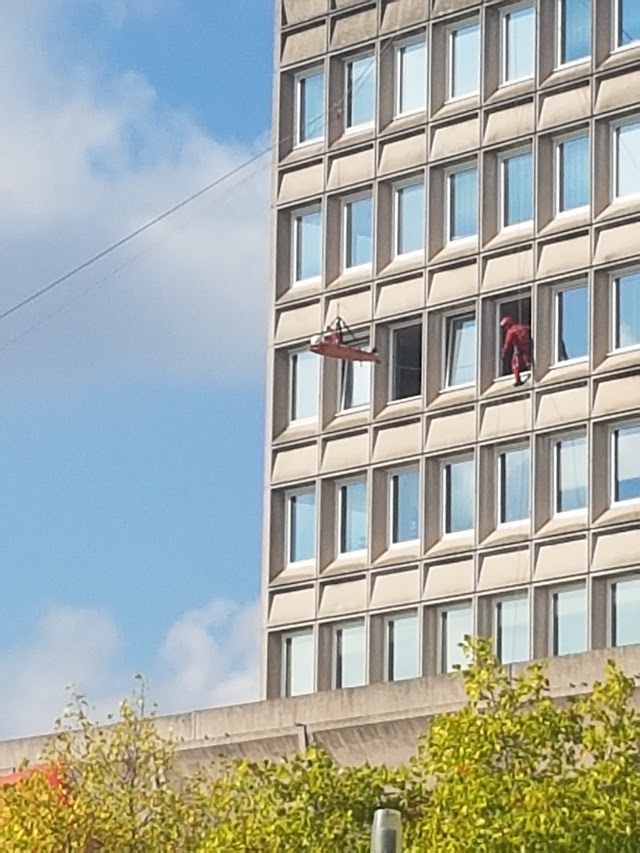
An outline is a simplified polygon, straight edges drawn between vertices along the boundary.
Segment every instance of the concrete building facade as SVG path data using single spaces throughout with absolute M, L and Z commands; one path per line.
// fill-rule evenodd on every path
M 274 219 L 267 417 L 263 588 L 265 696 L 275 698 L 445 673 L 459 660 L 458 644 L 465 633 L 492 635 L 504 663 L 640 643 L 640 6 L 619 0 L 279 0 L 276 25 Z M 376 345 L 382 362 L 374 366 L 319 357 L 305 350 L 309 340 L 339 315 L 349 324 L 358 345 Z M 501 356 L 501 318 L 507 315 L 532 327 L 535 363 L 532 378 L 516 389 Z

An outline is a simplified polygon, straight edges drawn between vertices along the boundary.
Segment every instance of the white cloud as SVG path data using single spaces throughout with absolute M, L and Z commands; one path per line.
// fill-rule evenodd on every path
M 163 106 L 148 80 L 134 72 L 117 75 L 83 62 L 60 63 L 60 45 L 51 41 L 51 23 L 58 4 L 41 0 L 31 3 L 6 2 L 0 12 L 0 51 L 3 56 L 3 74 L 0 78 L 0 103 L 5 120 L 0 124 L 0 312 L 247 159 L 257 148 L 219 144 L 181 112 Z M 262 161 L 47 296 L 0 324 L 0 390 L 12 382 L 54 388 L 136 379 L 186 381 L 213 379 L 223 382 L 254 375 L 259 369 L 265 331 L 270 157 Z M 112 2 L 108 7 L 114 15 L 151 13 L 153 2 Z
M 0 654 L 0 679 L 4 693 L 0 723 L 0 739 L 28 736 L 51 731 L 56 718 L 60 716 L 69 697 L 68 686 L 85 695 L 99 719 L 106 720 L 106 714 L 117 710 L 118 702 L 132 692 L 135 661 L 130 661 L 125 669 L 118 658 L 125 641 L 111 615 L 97 609 L 51 606 L 36 626 L 32 637 L 23 638 L 19 647 Z M 260 621 L 258 604 L 215 600 L 205 606 L 185 613 L 172 624 L 159 644 L 151 672 L 141 672 L 149 684 L 151 699 L 158 702 L 160 714 L 255 701 L 259 695 L 259 661 Z

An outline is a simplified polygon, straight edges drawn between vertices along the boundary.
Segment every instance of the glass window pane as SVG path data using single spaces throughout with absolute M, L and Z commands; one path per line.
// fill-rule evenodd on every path
M 298 420 L 317 417 L 318 406 L 319 359 L 312 353 L 304 351 L 291 355 L 291 420 Z
M 460 317 L 456 317 L 447 319 L 446 383 L 448 387 L 471 383 L 475 382 L 476 362 L 476 328 L 475 315 Z
M 586 600 L 586 592 L 584 588 L 574 588 L 553 593 L 553 655 L 560 655 L 584 652 L 587 647 Z
M 309 632 L 301 632 L 284 637 L 284 692 L 286 696 L 294 696 L 308 694 L 313 692 L 314 673 L 314 649 L 313 634 Z
M 295 282 L 317 277 L 321 275 L 322 244 L 322 220 L 321 211 L 317 210 L 295 216 Z
M 340 554 L 367 548 L 367 490 L 365 481 L 356 481 L 340 486 Z
M 474 529 L 475 482 L 475 472 L 474 459 L 470 458 L 449 463 L 445 467 L 445 533 L 454 533 Z
M 371 263 L 373 242 L 372 231 L 372 200 L 370 196 L 357 199 L 346 203 L 345 208 L 345 267 L 349 268 Z
M 529 656 L 529 611 L 528 596 L 505 599 L 496 604 L 496 623 L 497 654 L 503 664 L 527 660 Z
M 591 0 L 560 0 L 560 64 L 573 62 L 588 57 L 591 51 Z
M 478 234 L 478 173 L 476 168 L 471 168 L 452 173 L 449 177 L 449 239 L 457 239 L 472 236 Z
M 424 186 L 422 182 L 398 188 L 396 192 L 396 254 L 403 254 L 422 250 L 424 246 L 425 230 L 425 207 Z
M 422 338 L 422 327 L 420 323 L 410 326 L 394 329 L 392 333 L 392 376 L 391 399 L 395 400 L 421 395 Z
M 640 578 L 635 577 L 618 581 L 612 585 L 612 646 L 619 646 L 640 643 L 640 620 L 637 616 L 640 612 Z
M 556 512 L 566 512 L 585 508 L 587 504 L 587 469 L 586 436 L 576 436 L 556 442 L 556 493 L 555 506 Z
M 405 45 L 398 49 L 397 112 L 400 114 L 424 109 L 426 105 L 426 41 L 421 41 Z
M 315 559 L 315 491 L 311 490 L 294 494 L 289 497 L 289 563 Z
M 419 677 L 418 619 L 416 614 L 409 614 L 395 617 L 387 622 L 387 677 L 389 681 L 395 681 Z
M 297 130 L 299 144 L 323 137 L 324 133 L 324 73 L 319 70 L 298 79 L 298 121 Z
M 619 277 L 615 284 L 615 304 L 614 308 L 615 322 L 614 346 L 618 349 L 633 346 L 640 344 L 640 271 Z
M 468 662 L 462 650 L 459 646 L 467 635 L 471 636 L 473 632 L 472 609 L 468 604 L 449 608 L 442 611 L 440 615 L 441 637 L 441 672 L 452 672 L 454 665 L 466 666 Z
M 363 624 L 355 624 L 338 628 L 335 635 L 336 647 L 336 688 L 345 688 L 359 686 L 365 684 L 365 630 Z
M 450 97 L 454 98 L 466 96 L 476 93 L 479 89 L 479 60 L 480 32 L 478 23 L 472 23 L 453 30 L 450 35 Z
M 370 401 L 371 375 L 371 363 L 364 362 L 342 361 L 339 366 L 340 374 L 340 391 L 339 406 L 340 412 L 368 405 Z M 353 342 L 354 347 L 363 348 L 368 348 L 368 338 L 362 338 Z
M 371 123 L 374 117 L 375 91 L 375 58 L 371 56 L 362 56 L 347 63 L 347 116 L 346 123 L 347 127 L 353 127 L 359 125 Z
M 589 151 L 589 139 L 587 135 L 564 141 L 558 145 L 558 197 L 557 201 L 559 213 L 588 205 L 590 200 Z
M 527 519 L 530 514 L 530 461 L 528 448 L 521 448 L 504 452 L 500 457 L 500 523 L 507 523 Z
M 636 41 L 640 40 L 640 4 L 635 0 L 617 0 L 618 40 L 618 46 L 622 47 Z
M 616 129 L 616 156 L 617 160 L 616 179 L 616 197 L 622 197 L 633 194 L 640 193 L 640 159 L 637 154 L 640 149 L 640 122 L 624 125 Z
M 614 501 L 622 501 L 640 498 L 640 425 L 635 424 L 617 430 L 614 434 L 615 460 L 614 469 Z
M 391 479 L 392 520 L 391 539 L 393 544 L 417 539 L 419 535 L 419 474 L 417 470 L 407 470 L 393 475 Z
M 588 353 L 588 292 L 586 286 L 579 286 L 560 291 L 556 295 L 557 328 L 556 355 L 556 362 L 585 357 Z
M 515 9 L 504 16 L 504 78 L 507 82 L 533 76 L 535 64 L 535 12 L 533 6 L 526 6 Z
M 503 227 L 514 225 L 519 223 L 531 221 L 533 217 L 533 209 L 532 192 L 533 188 L 532 167 L 532 157 L 530 152 L 524 152 L 504 159 L 502 166 L 502 177 Z

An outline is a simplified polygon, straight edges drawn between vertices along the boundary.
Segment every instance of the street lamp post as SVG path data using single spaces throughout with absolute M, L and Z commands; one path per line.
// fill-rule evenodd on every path
M 371 835 L 371 853 L 401 853 L 402 845 L 402 839 L 401 816 L 399 811 L 388 809 L 378 809 L 374 814 Z

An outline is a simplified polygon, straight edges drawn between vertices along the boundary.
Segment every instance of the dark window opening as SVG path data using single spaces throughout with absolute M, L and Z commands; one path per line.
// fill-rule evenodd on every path
M 531 297 L 522 297 L 520 298 L 501 302 L 498 307 L 498 315 L 497 322 L 500 323 L 503 318 L 510 317 L 515 323 L 522 324 L 527 326 L 531 325 Z M 503 356 L 502 352 L 507 332 L 505 328 L 499 326 L 500 335 L 498 341 L 498 351 L 497 355 L 498 371 L 499 376 L 511 375 L 511 359 L 509 353 Z M 533 329 L 531 334 L 533 340 Z
M 397 400 L 421 395 L 422 381 L 422 324 L 414 324 L 393 330 L 392 335 L 392 365 L 391 388 L 391 400 Z

